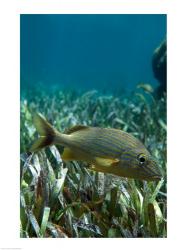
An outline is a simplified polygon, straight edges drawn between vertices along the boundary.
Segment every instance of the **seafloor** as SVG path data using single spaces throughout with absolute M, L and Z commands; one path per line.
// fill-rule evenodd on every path
M 156 99 L 151 93 L 142 91 L 138 92 L 134 91 L 130 96 L 109 95 L 99 94 L 96 90 L 81 94 L 75 91 L 64 91 L 56 90 L 50 92 L 36 88 L 24 93 L 21 100 L 21 130 L 20 134 L 21 164 L 20 176 L 21 190 L 20 195 L 21 201 L 20 210 L 21 222 L 20 237 L 146 237 L 166 237 L 166 212 L 167 208 L 166 201 L 167 197 L 166 190 L 166 96 Z M 31 144 L 36 137 L 36 132 L 32 120 L 32 116 L 35 111 L 40 112 L 60 131 L 77 124 L 117 128 L 131 133 L 142 141 L 158 161 L 165 177 L 159 182 L 148 182 L 122 178 L 106 174 L 93 172 L 83 163 L 74 161 L 66 163 L 62 161 L 59 153 L 61 149 L 53 146 L 34 154 L 27 153 Z

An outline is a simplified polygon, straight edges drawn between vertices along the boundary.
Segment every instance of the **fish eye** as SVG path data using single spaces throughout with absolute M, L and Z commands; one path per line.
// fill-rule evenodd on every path
M 138 157 L 139 162 L 141 165 L 146 161 L 146 157 L 145 154 L 139 154 Z

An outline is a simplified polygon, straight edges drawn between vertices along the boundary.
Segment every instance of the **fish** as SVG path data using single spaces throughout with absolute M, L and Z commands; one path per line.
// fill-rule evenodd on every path
M 131 134 L 118 129 L 110 128 L 93 127 L 82 125 L 77 125 L 68 129 L 63 133 L 60 132 L 51 125 L 42 114 L 36 113 L 33 117 L 33 122 L 40 136 L 33 144 L 30 149 L 30 152 L 36 152 L 48 146 L 56 145 L 60 145 L 64 147 L 64 149 L 61 155 L 63 161 L 82 161 L 88 163 L 90 169 L 99 172 L 112 174 L 117 176 L 149 181 L 157 181 L 163 178 L 162 176 L 160 168 L 156 160 L 151 155 L 144 145 L 135 137 Z
M 137 86 L 137 88 L 143 89 L 146 93 L 152 94 L 154 91 L 154 90 L 150 84 L 146 83 L 139 83 Z

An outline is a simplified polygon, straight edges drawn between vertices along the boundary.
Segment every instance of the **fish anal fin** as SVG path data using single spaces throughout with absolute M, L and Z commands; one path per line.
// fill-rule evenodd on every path
M 119 159 L 112 159 L 106 158 L 96 157 L 95 160 L 96 166 L 107 167 L 114 167 L 118 165 L 119 161 Z
M 61 156 L 63 160 L 67 160 L 68 161 L 72 160 L 76 160 L 77 158 L 73 151 L 69 148 L 67 147 L 65 147 L 63 152 Z
M 65 130 L 64 133 L 67 134 L 71 134 L 78 131 L 85 129 L 87 129 L 90 127 L 82 125 L 77 125 L 75 126 L 74 126 L 71 128 Z

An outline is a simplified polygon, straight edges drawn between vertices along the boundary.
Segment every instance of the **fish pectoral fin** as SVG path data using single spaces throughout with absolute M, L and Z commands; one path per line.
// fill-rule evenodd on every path
M 72 160 L 76 160 L 76 156 L 73 151 L 69 148 L 65 147 L 63 152 L 61 156 L 63 160 L 70 160 L 68 161 Z
M 96 164 L 95 165 L 103 167 L 110 167 L 117 166 L 119 162 L 119 159 L 110 159 L 106 158 L 96 157 L 95 160 Z

